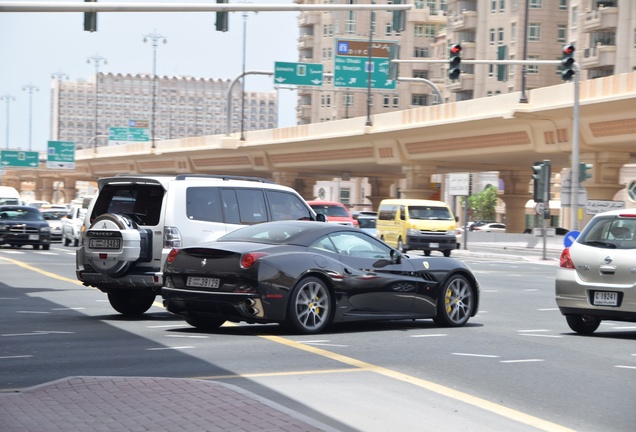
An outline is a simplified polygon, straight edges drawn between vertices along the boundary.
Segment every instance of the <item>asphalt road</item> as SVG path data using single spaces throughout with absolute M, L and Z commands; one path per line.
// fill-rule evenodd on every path
M 534 431 L 633 431 L 636 418 L 634 409 L 636 370 L 636 325 L 606 321 L 592 338 L 573 334 L 556 308 L 553 284 L 558 261 L 553 257 L 547 260 L 526 251 L 471 250 L 454 253 L 471 266 L 482 286 L 482 301 L 479 314 L 461 329 L 438 328 L 429 320 L 336 326 L 324 334 L 309 336 L 291 335 L 274 325 L 228 325 L 213 334 L 198 331 L 163 310 L 159 300 L 149 313 L 138 319 L 125 319 L 111 308 L 104 293 L 79 285 L 74 276 L 74 248 L 54 244 L 50 251 L 0 248 L 0 391 L 12 391 L 70 376 L 146 376 L 196 378 L 229 382 L 343 431 Z

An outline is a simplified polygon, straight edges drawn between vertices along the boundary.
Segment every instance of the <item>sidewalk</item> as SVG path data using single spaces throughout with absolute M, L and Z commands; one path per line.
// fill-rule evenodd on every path
M 234 386 L 212 381 L 189 379 L 139 377 L 70 377 L 26 389 L 22 392 L 0 394 L 0 432 L 117 432 L 148 431 L 157 432 L 268 431 L 305 432 L 322 431 L 336 432 L 332 428 L 273 402 Z

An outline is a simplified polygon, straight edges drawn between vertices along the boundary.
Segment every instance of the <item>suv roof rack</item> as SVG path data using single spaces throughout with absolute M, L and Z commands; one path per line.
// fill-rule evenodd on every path
M 175 177 L 175 180 L 185 180 L 188 178 L 210 178 L 221 179 L 225 181 L 230 180 L 240 180 L 274 184 L 275 182 L 262 178 L 256 177 L 245 176 L 225 175 L 203 174 L 180 174 Z

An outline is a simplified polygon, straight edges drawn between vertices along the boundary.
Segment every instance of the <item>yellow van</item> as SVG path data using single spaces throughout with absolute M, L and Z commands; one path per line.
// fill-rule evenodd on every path
M 456 227 L 457 218 L 453 216 L 451 209 L 446 203 L 440 201 L 407 199 L 387 199 L 380 202 L 376 226 L 376 236 L 391 246 L 403 252 L 410 250 L 422 250 L 428 257 L 433 249 L 441 251 L 447 258 L 457 246 Z

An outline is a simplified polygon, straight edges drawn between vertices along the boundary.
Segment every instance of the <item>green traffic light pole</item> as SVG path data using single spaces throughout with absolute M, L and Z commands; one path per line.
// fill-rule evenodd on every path
M 570 230 L 577 229 L 578 203 L 579 175 L 580 170 L 579 157 L 580 94 L 580 65 L 575 61 L 571 66 L 574 71 L 574 91 L 573 114 L 572 139 L 571 168 L 571 207 Z M 461 64 L 485 64 L 508 65 L 547 65 L 562 66 L 562 60 L 462 60 Z M 447 63 L 448 59 L 410 59 L 406 60 L 396 59 L 390 61 L 397 63 Z

